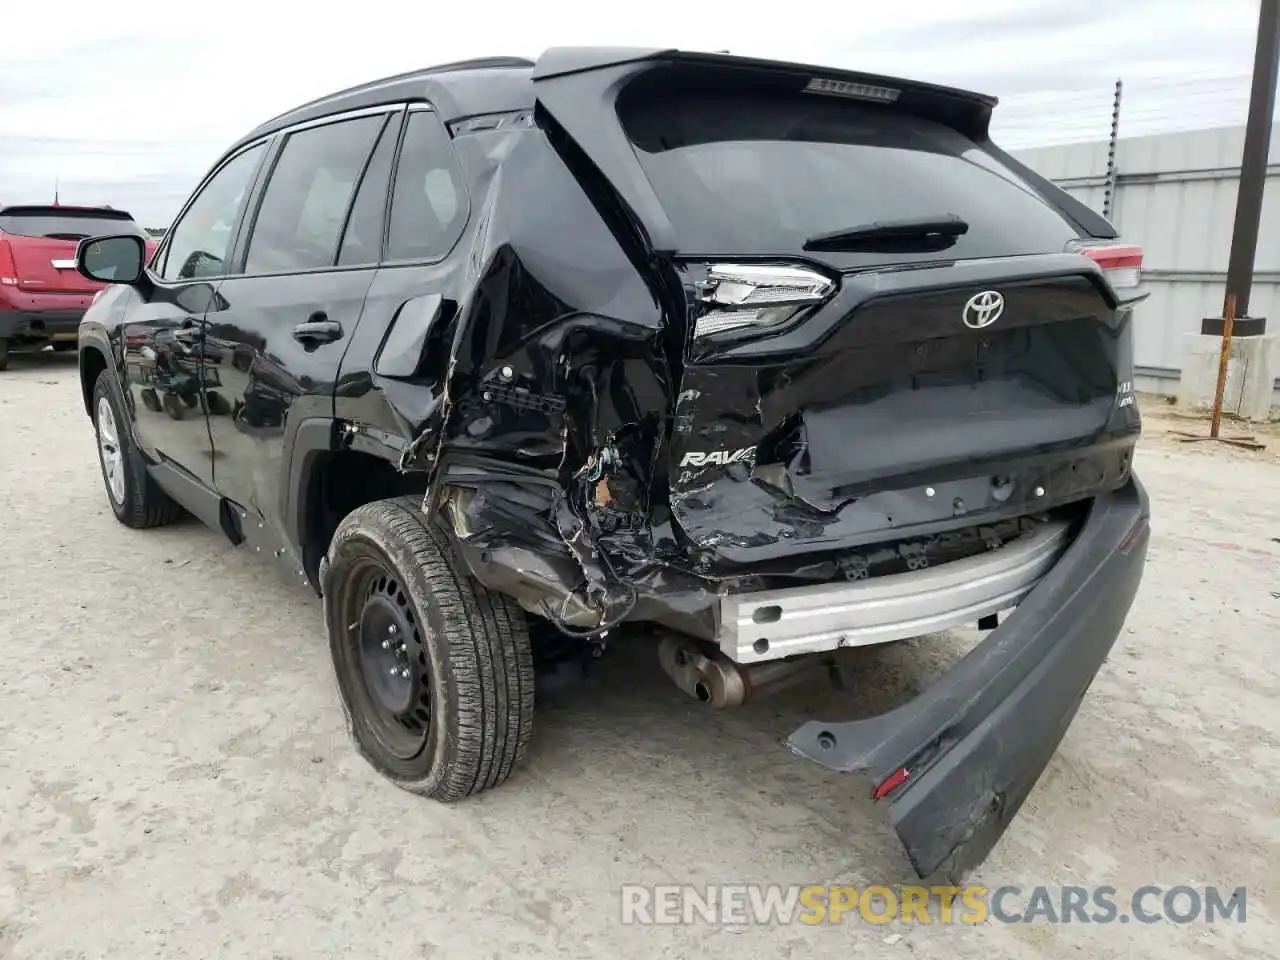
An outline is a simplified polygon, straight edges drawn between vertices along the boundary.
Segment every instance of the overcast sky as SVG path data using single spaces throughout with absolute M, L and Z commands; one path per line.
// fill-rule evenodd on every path
M 8 4 L 3 17 L 6 37 L 0 57 L 0 203 L 51 201 L 57 177 L 63 202 L 106 203 L 130 210 L 147 225 L 164 225 L 225 146 L 260 121 L 313 97 L 363 81 L 433 63 L 493 54 L 535 56 L 548 46 L 578 44 L 680 47 L 804 61 L 954 84 L 998 95 L 995 135 L 1010 148 L 1107 137 L 1114 79 L 1124 78 L 1126 101 L 1121 135 L 1244 123 L 1259 0 L 813 0 L 774 7 L 759 0 L 690 0 L 483 2 L 372 0 L 330 4 L 229 0 L 209 6 L 135 0 L 109 5 L 81 0 Z

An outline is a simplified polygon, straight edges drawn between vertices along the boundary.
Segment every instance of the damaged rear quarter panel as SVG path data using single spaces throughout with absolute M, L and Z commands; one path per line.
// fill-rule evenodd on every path
M 446 306 L 436 317 L 443 328 L 428 338 L 428 352 L 415 376 L 391 378 L 372 372 L 387 324 L 362 324 L 346 360 L 338 392 L 338 414 L 404 437 L 401 469 L 426 471 L 435 478 L 435 491 L 453 512 L 461 553 L 480 580 L 514 595 L 535 610 L 539 594 L 553 598 L 593 584 L 605 594 L 616 579 L 594 543 L 600 521 L 625 540 L 621 548 L 643 562 L 651 551 L 627 543 L 646 541 L 651 490 L 671 408 L 662 303 L 541 129 L 523 125 L 456 136 L 453 143 L 471 194 L 471 219 L 457 248 L 431 275 Z M 401 282 L 393 291 L 397 302 L 429 292 Z M 544 589 L 519 584 L 518 569 L 536 570 Z M 579 622 L 595 626 L 601 617 L 584 613 Z M 601 616 L 612 601 L 598 598 Z
M 456 141 L 468 169 L 483 168 L 483 197 L 469 252 L 452 345 L 448 395 L 455 409 L 444 429 L 444 447 L 541 464 L 548 458 L 582 459 L 622 429 L 654 430 L 667 416 L 666 361 L 662 349 L 663 313 L 658 301 L 540 129 L 528 128 L 510 134 L 500 150 L 483 149 L 500 134 L 473 134 Z

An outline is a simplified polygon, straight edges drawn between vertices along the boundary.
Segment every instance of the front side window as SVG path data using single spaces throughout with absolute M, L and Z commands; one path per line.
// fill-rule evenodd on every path
M 352 196 L 376 137 L 388 118 L 384 115 L 356 118 L 299 131 L 289 136 L 269 180 L 250 236 L 244 272 L 252 274 L 292 272 L 333 266 L 337 256 L 339 241 Z
M 246 199 L 258 165 L 262 158 L 265 147 L 260 143 L 239 154 L 226 163 L 205 185 L 180 219 L 169 232 L 168 244 L 160 274 L 163 279 L 172 281 L 205 278 L 224 275 L 232 241 L 232 233 Z
M 388 233 L 387 260 L 435 260 L 446 255 L 461 234 L 468 216 L 468 201 L 460 172 L 455 163 L 448 132 L 434 113 L 427 111 L 414 111 L 409 117 L 395 179 Z

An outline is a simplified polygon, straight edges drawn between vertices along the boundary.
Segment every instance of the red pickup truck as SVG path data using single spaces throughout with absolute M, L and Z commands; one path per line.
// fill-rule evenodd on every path
M 146 238 L 148 260 L 157 246 L 128 212 L 105 207 L 47 205 L 0 206 L 0 371 L 7 367 L 10 350 L 39 349 L 50 343 L 57 350 L 72 350 L 76 347 L 79 321 L 97 293 L 104 285 L 84 278 L 74 267 L 78 242 L 87 237 L 135 233 Z

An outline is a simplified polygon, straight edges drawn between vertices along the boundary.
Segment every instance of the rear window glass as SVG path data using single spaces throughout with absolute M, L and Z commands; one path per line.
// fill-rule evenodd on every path
M 804 93 L 755 98 L 723 93 L 665 93 L 661 96 L 637 96 L 619 103 L 619 118 L 686 254 L 796 254 L 810 237 L 883 221 L 959 215 L 970 227 L 942 256 L 951 259 L 1057 252 L 1077 233 L 1055 208 L 974 142 L 949 127 L 890 107 Z M 901 253 L 866 251 L 850 255 L 854 263 L 938 259 L 938 252 Z
M 43 211 L 30 213 L 20 212 L 0 213 L 0 231 L 12 235 L 71 240 L 111 235 L 130 234 L 144 235 L 142 229 L 128 216 L 116 217 L 87 213 L 81 214 Z

